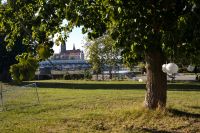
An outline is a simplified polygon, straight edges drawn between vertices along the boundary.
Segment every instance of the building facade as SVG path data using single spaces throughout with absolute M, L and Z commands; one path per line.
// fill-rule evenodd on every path
M 39 63 L 39 71 L 42 71 L 40 72 L 45 73 L 48 69 L 48 74 L 50 70 L 65 71 L 70 71 L 85 70 L 90 68 L 90 64 L 85 60 L 84 59 L 84 52 L 79 49 L 76 49 L 74 44 L 72 50 L 66 50 L 66 44 L 62 44 L 61 47 L 61 52 L 57 54 L 55 54 L 47 60 Z
M 66 45 L 65 43 L 61 45 L 61 52 L 59 54 L 55 54 L 50 58 L 53 60 L 84 60 L 84 55 L 83 51 L 79 50 L 81 49 L 77 49 L 76 50 L 75 45 L 74 43 L 73 48 L 72 50 L 66 50 Z

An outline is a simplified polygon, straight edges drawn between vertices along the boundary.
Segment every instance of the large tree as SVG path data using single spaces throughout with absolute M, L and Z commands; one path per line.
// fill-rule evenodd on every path
M 8 46 L 12 46 L 13 42 L 17 36 L 22 36 L 18 30 L 25 29 L 29 34 L 23 36 L 26 45 L 33 44 L 37 46 L 33 50 L 38 54 L 37 45 L 41 45 L 47 49 L 50 49 L 49 41 L 49 37 L 54 34 L 63 30 L 67 31 L 67 33 L 75 26 L 79 26 L 83 25 L 83 33 L 88 32 L 88 36 L 91 38 L 96 38 L 108 32 L 112 32 L 112 38 L 116 41 L 116 45 L 124 49 L 127 59 L 133 58 L 134 59 L 141 55 L 147 63 L 147 83 L 146 87 L 147 89 L 145 99 L 145 106 L 150 109 L 160 108 L 164 108 L 166 105 L 167 94 L 166 96 L 167 86 L 166 74 L 162 72 L 161 67 L 166 61 L 169 54 L 173 53 L 175 47 L 179 46 L 183 47 L 185 46 L 190 47 L 197 47 L 193 41 L 181 39 L 178 41 L 174 41 L 174 34 L 180 27 L 181 22 L 188 28 L 188 21 L 195 21 L 191 18 L 194 14 L 194 10 L 199 8 L 198 0 L 162 0 L 158 1 L 152 0 L 130 0 L 132 1 L 124 0 L 8 0 L 7 10 L 0 14 L 1 22 L 1 28 L 6 29 L 11 27 L 12 31 L 7 38 Z M 68 25 L 64 28 L 60 27 L 63 19 L 68 19 Z M 197 34 L 191 34 L 192 38 L 198 38 Z M 185 40 L 187 45 L 182 45 Z M 193 27 L 189 29 L 195 31 Z
M 7 0 L 7 3 L 0 3 L 0 18 L 1 22 L 0 27 L 0 44 L 1 64 L 0 62 L 1 68 L 1 72 L 0 79 L 4 81 L 8 81 L 10 79 L 9 68 L 13 79 L 18 81 L 25 80 L 29 80 L 33 78 L 38 65 L 38 62 L 47 58 L 53 53 L 52 47 L 53 45 L 52 41 L 44 41 L 50 38 L 43 37 L 45 34 L 49 34 L 49 30 L 44 32 L 43 26 L 39 27 L 38 24 L 40 20 L 36 15 L 38 11 L 33 11 L 35 7 L 39 7 L 39 5 L 32 1 L 28 2 L 23 2 L 17 1 Z M 31 28 L 35 29 L 38 32 L 32 32 Z M 26 7 L 30 4 L 28 8 Z

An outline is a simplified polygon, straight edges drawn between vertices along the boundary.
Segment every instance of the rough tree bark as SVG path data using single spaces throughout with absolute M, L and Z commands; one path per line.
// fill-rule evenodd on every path
M 159 108 L 160 109 L 165 108 L 166 104 L 167 96 L 167 78 L 166 74 L 162 72 L 162 64 L 166 63 L 165 62 L 165 58 L 160 50 L 151 50 L 150 52 L 146 52 L 145 55 L 146 60 L 147 78 L 146 89 L 145 102 L 144 100 L 145 107 L 147 107 L 149 109 L 155 109 Z

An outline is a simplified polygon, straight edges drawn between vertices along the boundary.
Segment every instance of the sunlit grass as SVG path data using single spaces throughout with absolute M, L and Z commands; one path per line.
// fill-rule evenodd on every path
M 145 92 L 144 88 L 135 87 L 138 89 L 132 88 L 136 83 L 131 81 L 111 82 L 78 81 L 59 81 L 57 80 L 49 82 L 65 83 L 69 88 L 64 88 L 61 86 L 58 88 L 52 88 L 52 86 L 39 88 L 40 103 L 42 104 L 38 105 L 33 104 L 30 106 L 24 106 L 21 104 L 16 105 L 16 108 L 9 109 L 9 105 L 7 111 L 0 112 L 0 132 L 4 133 L 17 132 L 21 133 L 26 132 L 70 132 L 117 132 L 121 133 L 132 132 L 200 132 L 200 90 L 186 91 L 178 91 L 181 89 L 179 85 L 176 91 L 173 90 L 175 86 L 171 89 L 169 88 L 168 94 L 167 111 L 157 111 L 147 110 L 142 107 Z M 109 84 L 110 82 L 114 87 L 111 86 L 112 89 L 104 88 L 100 85 L 98 89 L 94 89 L 94 85 L 104 84 Z M 85 83 L 88 84 L 89 89 L 81 89 L 80 86 Z M 126 85 L 128 84 L 134 85 L 132 86 Z M 196 90 L 199 85 L 197 83 Z M 74 84 L 74 88 L 70 87 Z M 120 85 L 120 88 L 115 86 Z M 44 81 L 47 85 L 47 81 Z

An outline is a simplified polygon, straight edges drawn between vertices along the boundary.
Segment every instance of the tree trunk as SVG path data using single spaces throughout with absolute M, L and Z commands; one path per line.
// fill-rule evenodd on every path
M 5 67 L 3 67 L 1 72 L 0 75 L 0 81 L 4 82 L 8 82 L 12 80 L 11 79 L 9 72 L 9 68 Z
M 109 78 L 111 81 L 112 77 L 112 66 L 109 66 Z
M 167 77 L 165 73 L 163 72 L 162 71 L 162 64 L 166 63 L 165 62 L 165 59 L 162 52 L 155 50 L 154 51 L 148 52 L 145 53 L 146 63 L 147 75 L 147 79 L 146 88 L 147 88 L 146 92 L 145 101 L 144 100 L 145 107 L 147 107 L 149 109 L 160 109 L 165 108 L 166 104 L 167 94 Z
M 105 77 L 104 79 L 104 69 L 102 72 L 102 79 L 104 82 Z

